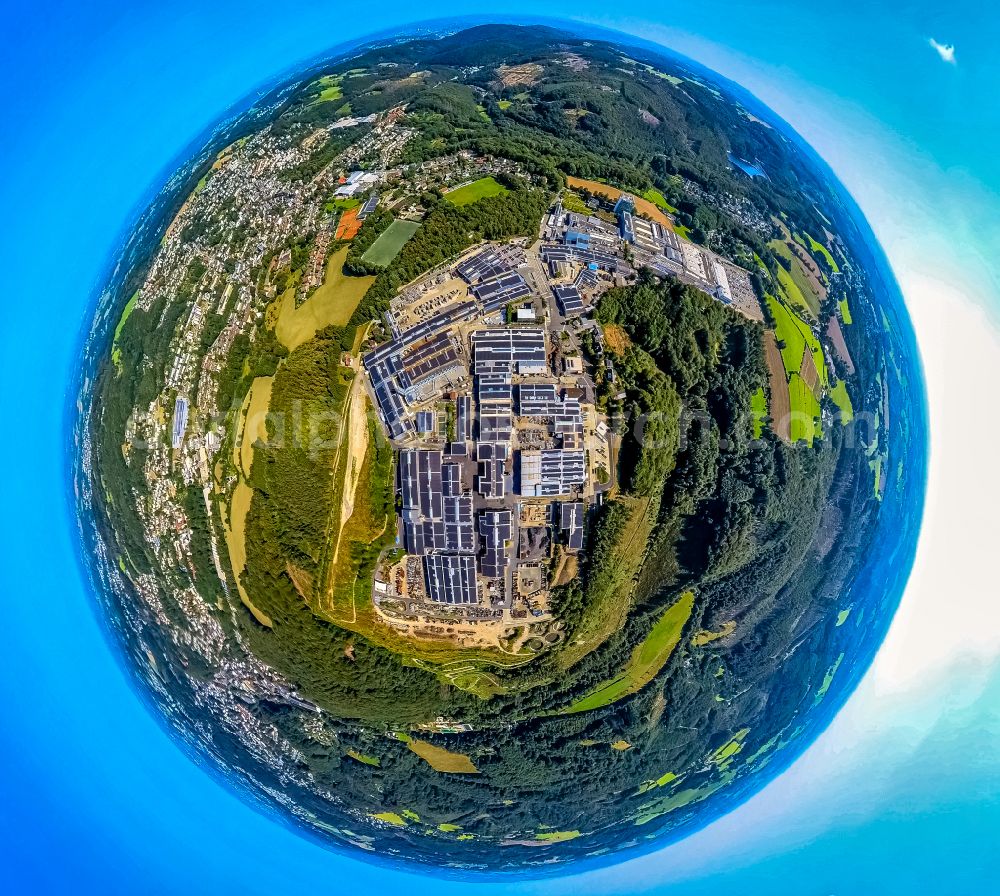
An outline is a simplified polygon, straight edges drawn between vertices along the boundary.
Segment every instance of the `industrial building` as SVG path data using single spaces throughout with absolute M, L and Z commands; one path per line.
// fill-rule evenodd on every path
M 568 502 L 560 505 L 560 530 L 567 548 L 572 551 L 580 551 L 583 546 L 584 522 L 584 504 L 580 502 Z
M 473 352 L 473 371 L 476 376 L 492 373 L 515 373 L 525 375 L 546 373 L 548 369 L 544 331 L 540 328 L 521 328 L 517 329 L 495 328 L 474 331 L 471 336 Z
M 555 497 L 570 494 L 584 485 L 586 480 L 585 452 L 581 449 L 565 449 L 559 448 L 536 451 L 521 451 L 519 455 L 520 467 L 520 495 L 527 497 Z

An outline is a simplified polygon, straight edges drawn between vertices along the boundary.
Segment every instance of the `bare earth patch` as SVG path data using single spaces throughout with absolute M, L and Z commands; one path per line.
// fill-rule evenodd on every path
M 497 74 L 504 85 L 509 87 L 513 86 L 530 85 L 536 82 L 543 71 L 542 66 L 536 63 L 527 63 L 514 66 L 502 65 L 497 70 Z

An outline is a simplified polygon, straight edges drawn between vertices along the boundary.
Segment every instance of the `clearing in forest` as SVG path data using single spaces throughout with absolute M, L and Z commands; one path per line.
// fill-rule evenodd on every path
M 640 690 L 659 673 L 678 645 L 685 625 L 690 617 L 694 604 L 694 593 L 689 591 L 683 594 L 660 618 L 646 637 L 635 649 L 627 665 L 618 676 L 599 685 L 588 694 L 561 711 L 560 715 L 587 711 L 609 705 Z

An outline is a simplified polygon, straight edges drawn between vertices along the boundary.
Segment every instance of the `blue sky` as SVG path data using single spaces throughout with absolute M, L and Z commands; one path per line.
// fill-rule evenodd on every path
M 789 772 L 727 818 L 673 848 L 586 876 L 535 884 L 487 884 L 478 890 L 626 892 L 816 894 L 970 892 L 992 881 L 988 863 L 1000 822 L 1000 760 L 994 746 L 1000 730 L 1000 642 L 992 508 L 1000 504 L 993 452 L 1000 430 L 978 411 L 1000 368 L 1000 285 L 997 281 L 1000 105 L 999 18 L 980 3 L 789 3 L 631 4 L 626 18 L 608 4 L 580 0 L 545 8 L 663 42 L 746 85 L 801 132 L 834 168 L 865 211 L 888 254 L 911 308 L 927 371 L 932 427 L 928 512 L 911 586 L 874 668 L 831 728 Z M 90 294 L 121 229 L 183 147 L 248 88 L 329 46 L 409 19 L 469 11 L 462 3 L 356 5 L 177 0 L 171 4 L 96 2 L 4 5 L 5 54 L 0 59 L 0 260 L 6 276 L 0 338 L 6 368 L 0 461 L 8 472 L 0 502 L 0 581 L 5 628 L 0 657 L 0 886 L 5 892 L 294 893 L 340 885 L 442 893 L 474 889 L 379 869 L 325 852 L 244 806 L 183 756 L 136 700 L 110 653 L 80 584 L 65 497 L 63 412 Z M 955 45 L 955 65 L 943 61 L 928 41 Z M 497 12 L 539 11 L 530 4 L 495 4 Z

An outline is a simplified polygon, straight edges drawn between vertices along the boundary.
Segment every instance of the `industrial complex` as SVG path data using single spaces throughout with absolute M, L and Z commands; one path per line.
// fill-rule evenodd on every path
M 641 266 L 691 283 L 757 321 L 763 317 L 747 271 L 678 236 L 667 227 L 636 215 L 632 198 L 624 194 L 598 216 L 569 212 L 558 201 L 541 223 L 539 239 L 480 244 L 399 292 L 384 322 L 391 337 L 364 355 L 367 385 L 386 434 L 397 451 L 398 545 L 384 554 L 374 581 L 374 604 L 385 620 L 402 632 L 414 634 L 455 633 L 490 643 L 484 632 L 516 624 L 553 622 L 548 595 L 576 569 L 575 557 L 585 546 L 588 519 L 615 483 L 617 439 L 595 399 L 595 383 L 583 359 L 584 335 L 597 345 L 608 380 L 614 382 L 613 362 L 603 351 L 603 334 L 590 312 L 604 290 L 630 281 Z M 558 624 L 538 628 L 558 633 Z

